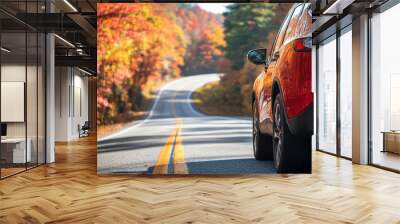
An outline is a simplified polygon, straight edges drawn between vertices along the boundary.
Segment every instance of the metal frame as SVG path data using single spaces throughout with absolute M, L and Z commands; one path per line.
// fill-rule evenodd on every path
M 44 95 L 44 101 L 43 99 L 44 107 L 44 112 L 43 110 L 44 116 L 44 137 L 43 135 L 44 141 L 44 149 L 45 147 L 44 154 L 45 152 L 44 159 L 44 163 L 42 164 L 46 164 L 47 162 L 47 124 L 47 99 L 47 75 L 48 77 L 47 68 L 47 37 L 48 33 L 46 31 L 44 34 L 44 76 L 42 82 L 44 82 L 44 90 L 45 88 Z M 47 4 L 48 4 L 47 0 L 45 0 L 45 12 L 48 13 L 48 9 Z
M 341 31 L 337 29 L 336 34 L 336 154 L 341 157 L 341 116 L 340 112 L 341 108 L 340 106 L 341 102 L 341 94 L 340 90 L 341 90 L 340 86 L 341 76 L 340 54 L 341 40 Z
M 367 116 L 368 122 L 367 126 L 368 138 L 368 155 L 367 161 L 368 159 L 368 164 L 373 164 L 372 162 L 373 158 L 372 153 L 373 155 L 372 140 L 372 112 L 371 114 L 372 109 L 372 105 L 371 101 L 372 99 L 371 95 L 372 91 L 371 78 L 371 73 L 372 69 L 371 62 L 372 48 L 371 35 L 372 37 L 371 30 L 371 22 L 372 14 L 370 11 L 368 14 L 368 28 L 367 43 L 368 47 L 367 60 L 368 67 L 367 72 L 368 93 L 367 100 L 367 109 L 368 107 Z
M 315 115 L 314 115 L 316 119 L 315 118 L 316 123 L 315 128 L 316 129 L 315 136 L 315 141 L 317 151 L 319 148 L 319 114 L 319 106 L 318 108 L 319 103 L 319 99 L 318 95 L 319 91 L 319 78 L 318 74 L 319 66 L 318 60 L 319 54 L 319 44 L 317 44 L 315 48 L 316 49 L 315 56 L 315 66 L 316 64 L 315 73 L 315 77 L 316 81 L 315 82 L 315 89 L 316 89 L 315 93 L 315 97 L 316 103 L 314 104 L 315 106 Z

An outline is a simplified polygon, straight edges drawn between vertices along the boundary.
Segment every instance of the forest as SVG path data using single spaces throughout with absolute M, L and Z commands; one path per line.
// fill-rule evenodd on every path
M 205 11 L 195 4 L 187 3 L 169 4 L 137 3 L 133 4 L 121 3 L 101 3 L 98 8 L 97 56 L 98 86 L 97 102 L 98 116 L 98 126 L 131 121 L 137 112 L 144 111 L 148 105 L 148 98 L 161 84 L 182 76 L 209 73 L 224 73 L 222 80 L 204 92 L 208 101 L 213 102 L 224 102 L 220 106 L 231 106 L 240 107 L 237 115 L 246 115 L 251 105 L 248 101 L 252 83 L 260 69 L 247 63 L 246 58 L 247 51 L 258 47 L 270 47 L 277 31 L 291 4 L 277 4 L 263 3 L 245 4 L 235 3 L 228 6 L 228 10 L 221 15 Z

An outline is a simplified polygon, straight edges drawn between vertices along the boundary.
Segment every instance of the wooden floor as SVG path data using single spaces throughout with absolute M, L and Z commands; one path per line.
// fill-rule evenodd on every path
M 87 138 L 82 141 L 69 144 L 58 144 L 55 164 L 40 167 L 0 181 L 0 223 L 177 223 L 375 223 L 400 223 L 400 175 L 369 166 L 352 165 L 351 162 L 318 152 L 313 153 L 313 175 L 267 175 L 214 177 L 145 177 L 123 176 L 96 176 L 96 146 L 94 138 Z
M 396 170 L 400 170 L 400 155 L 398 154 L 393 153 L 389 152 L 374 151 L 373 158 L 373 160 L 374 164 L 375 164 L 386 167 Z

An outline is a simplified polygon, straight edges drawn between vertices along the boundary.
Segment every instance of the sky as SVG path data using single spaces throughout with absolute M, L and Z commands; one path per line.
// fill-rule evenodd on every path
M 214 13 L 223 13 L 226 9 L 225 7 L 232 3 L 197 3 L 199 6 L 200 7 L 205 10 Z

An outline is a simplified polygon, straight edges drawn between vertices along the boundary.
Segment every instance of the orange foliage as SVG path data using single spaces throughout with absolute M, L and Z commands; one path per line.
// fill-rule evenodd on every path
M 209 72 L 216 72 L 215 70 L 217 63 L 223 56 L 222 48 L 225 46 L 224 33 L 222 24 L 223 20 L 222 16 L 206 12 L 198 6 L 195 6 L 189 9 L 180 9 L 178 14 L 184 22 L 183 27 L 188 37 L 189 43 L 185 57 L 185 63 L 182 67 L 182 71 L 184 75 Z
M 98 24 L 97 41 L 98 61 L 97 68 L 99 76 L 98 91 L 98 109 L 100 118 L 112 117 L 124 111 L 134 109 L 135 102 L 131 99 L 129 89 L 138 86 L 140 88 L 145 85 L 149 77 L 160 79 L 167 75 L 174 77 L 180 76 L 180 71 L 179 66 L 183 64 L 183 57 L 185 53 L 186 42 L 183 29 L 174 22 L 174 16 L 171 11 L 159 4 L 142 4 L 104 3 L 98 5 Z M 117 96 L 119 100 L 115 99 L 117 90 L 122 93 Z M 115 105 L 117 100 L 126 105 Z

